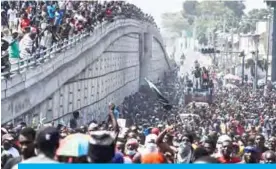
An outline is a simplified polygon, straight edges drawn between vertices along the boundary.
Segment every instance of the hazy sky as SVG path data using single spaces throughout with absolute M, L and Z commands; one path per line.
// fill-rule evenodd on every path
M 158 25 L 162 24 L 161 23 L 161 17 L 160 19 L 161 14 L 167 12 L 171 12 L 180 11 L 182 7 L 182 2 L 183 4 L 184 0 L 126 0 L 136 5 L 142 9 L 143 9 L 143 11 L 152 15 L 155 19 Z M 264 0 L 244 0 L 244 4 L 246 5 L 246 12 L 254 8 L 266 8 L 266 3 L 265 5 Z

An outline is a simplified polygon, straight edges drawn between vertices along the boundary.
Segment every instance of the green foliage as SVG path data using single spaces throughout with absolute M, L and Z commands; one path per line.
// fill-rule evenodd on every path
M 196 16 L 198 13 L 197 6 L 198 8 L 199 2 L 195 1 L 185 1 L 183 4 L 183 9 L 184 13 L 182 14 Z
M 264 9 L 251 9 L 253 10 L 249 11 L 247 15 L 246 14 L 242 20 L 242 21 L 240 29 L 242 33 L 247 33 L 254 32 L 256 29 L 256 24 L 258 21 L 267 19 L 267 16 L 270 15 L 272 16 L 272 10 Z
M 244 14 L 245 5 L 240 1 L 224 1 L 224 5 L 234 12 L 234 16 L 237 18 L 241 18 Z
M 172 13 L 166 13 L 162 14 L 162 25 L 165 30 L 171 32 L 176 33 L 180 36 L 181 36 L 181 32 L 189 27 L 188 21 L 184 19 L 180 12 L 176 12 Z
M 203 1 L 199 2 L 195 1 L 185 1 L 182 6 L 183 8 L 181 12 L 177 13 L 167 13 L 162 15 L 162 26 L 166 29 L 170 31 L 180 33 L 185 30 L 192 33 L 195 26 L 197 29 L 196 34 L 198 39 L 200 43 L 207 44 L 207 33 L 211 33 L 208 31 L 214 31 L 218 29 L 223 29 L 223 20 L 218 18 L 227 17 L 241 17 L 243 14 L 243 10 L 245 7 L 242 2 L 229 1 L 231 2 L 209 1 Z M 238 22 L 229 21 L 229 19 L 226 23 L 226 32 L 233 26 L 237 26 Z

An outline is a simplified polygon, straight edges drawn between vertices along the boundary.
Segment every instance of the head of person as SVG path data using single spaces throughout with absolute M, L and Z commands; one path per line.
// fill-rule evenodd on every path
M 268 139 L 268 143 L 267 146 L 269 150 L 276 151 L 276 137 L 271 137 Z
M 33 32 L 32 31 L 29 35 L 32 40 L 34 40 L 36 37 L 36 33 Z
M 156 134 L 158 136 L 160 132 L 158 128 L 152 128 L 151 130 L 151 134 Z
M 125 151 L 125 145 L 123 141 L 117 141 L 116 144 L 116 150 L 122 153 L 126 152 Z
M 126 143 L 125 150 L 125 154 L 131 157 L 133 157 L 137 152 L 137 150 L 139 146 L 138 140 L 136 139 L 129 139 Z
M 8 130 L 10 130 L 14 127 L 13 124 L 14 123 L 9 122 L 7 123 L 5 128 Z
M 232 143 L 232 139 L 227 135 L 223 135 L 219 137 L 217 141 L 216 148 L 217 148 L 220 153 L 222 148 L 222 143 L 226 141 L 228 141 Z
M 36 133 L 34 129 L 29 127 L 25 127 L 27 128 L 23 128 L 20 133 L 19 136 L 20 150 L 22 154 L 25 159 L 29 158 L 35 155 L 35 145 L 34 140 L 35 142 L 35 137 Z
M 26 13 L 24 13 L 21 15 L 22 19 L 27 19 L 28 18 L 28 14 Z
M 48 157 L 50 158 L 54 158 L 55 154 L 56 151 L 59 146 L 60 136 L 60 134 L 57 128 L 51 127 L 46 127 L 42 128 L 37 132 L 35 141 L 35 145 L 37 153 L 38 154 L 43 154 Z
M 18 38 L 18 34 L 19 33 L 16 32 L 12 33 L 12 37 L 13 39 L 17 39 Z
M 192 145 L 192 144 L 194 141 L 193 135 L 189 133 L 184 133 L 182 136 L 181 140 L 180 140 L 182 144 L 191 145 Z
M 137 126 L 134 125 L 130 127 L 130 131 L 134 133 L 137 133 L 138 131 L 138 130 Z
M 90 133 L 91 138 L 90 149 L 90 155 L 89 153 L 90 161 L 93 163 L 110 163 L 112 160 L 115 154 L 115 144 L 116 146 L 115 139 L 116 141 L 114 133 L 107 131 L 95 131 Z
M 131 132 L 128 133 L 127 138 L 129 139 L 133 138 L 137 138 L 137 137 L 136 133 L 131 131 Z
M 221 149 L 221 153 L 224 157 L 225 158 L 230 158 L 232 153 L 233 148 L 232 141 L 226 140 L 222 142 L 221 147 L 222 145 Z
M 266 151 L 263 155 L 264 159 L 264 163 L 268 164 L 272 164 L 276 163 L 276 153 L 273 151 L 270 150 Z
M 208 139 L 204 141 L 203 144 L 203 148 L 207 151 L 208 155 L 210 155 L 214 153 L 215 147 L 215 143 L 209 139 Z
M 88 127 L 88 133 L 95 131 L 97 131 L 99 129 L 99 125 L 97 123 L 93 122 L 92 121 Z
M 156 152 L 158 150 L 157 147 L 156 142 L 157 136 L 154 134 L 150 134 L 146 136 L 145 143 L 145 147 L 146 151 L 151 152 Z
M 73 112 L 73 117 L 74 119 L 78 119 L 80 115 L 81 114 L 77 111 Z
M 14 137 L 10 134 L 6 134 L 2 136 L 2 141 L 3 149 L 5 150 L 9 150 L 12 146 L 14 144 L 12 144 L 14 140 Z
M 205 148 L 201 146 L 200 146 L 196 148 L 193 155 L 194 155 L 194 160 L 196 160 L 202 157 L 206 156 L 210 155 L 209 154 Z
M 113 103 L 109 103 L 109 109 L 114 110 L 115 108 L 115 104 Z
M 260 148 L 264 147 L 265 141 L 265 139 L 263 135 L 260 134 L 255 137 L 255 142 L 256 146 Z
M 259 150 L 256 148 L 258 147 L 248 146 L 244 148 L 244 161 L 247 163 L 259 163 Z

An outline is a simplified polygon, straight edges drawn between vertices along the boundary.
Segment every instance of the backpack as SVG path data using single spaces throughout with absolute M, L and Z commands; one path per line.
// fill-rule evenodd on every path
M 203 79 L 208 79 L 208 77 L 207 73 L 204 73 L 203 75 Z
M 200 76 L 200 69 L 196 69 L 194 74 L 195 78 L 199 78 Z

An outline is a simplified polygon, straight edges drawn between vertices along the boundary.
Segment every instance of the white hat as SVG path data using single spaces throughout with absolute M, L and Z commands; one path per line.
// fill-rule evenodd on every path
M 227 141 L 231 141 L 232 143 L 232 139 L 227 135 L 223 135 L 219 137 L 217 142 L 219 143 L 220 142 L 221 143 Z
M 145 143 L 150 143 L 154 142 L 154 144 L 157 138 L 157 135 L 153 134 L 150 134 L 146 136 Z

